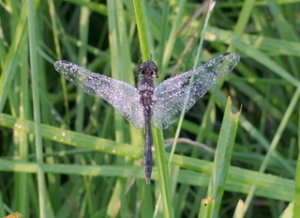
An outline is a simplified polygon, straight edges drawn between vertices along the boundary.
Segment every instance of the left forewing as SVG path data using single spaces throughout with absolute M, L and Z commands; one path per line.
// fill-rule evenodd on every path
M 98 96 L 104 99 L 116 109 L 123 115 L 135 126 L 141 129 L 144 125 L 143 111 L 140 102 L 139 93 L 137 89 L 129 84 L 122 81 L 112 79 L 112 78 L 96 73 L 94 73 L 84 68 L 70 62 L 66 61 L 57 61 L 54 65 L 55 69 L 70 81 L 75 83 L 82 89 L 89 94 Z

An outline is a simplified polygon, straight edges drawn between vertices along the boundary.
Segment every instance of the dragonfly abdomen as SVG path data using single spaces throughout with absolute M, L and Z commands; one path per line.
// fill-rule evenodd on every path
M 145 138 L 144 159 L 144 167 L 146 182 L 148 184 L 150 184 L 151 177 L 152 171 L 152 148 L 151 127 L 151 118 L 153 103 L 153 98 L 152 100 L 153 95 L 154 87 L 153 87 L 147 83 L 141 85 L 139 90 L 140 92 L 140 100 L 143 107 L 144 112 L 145 128 Z
M 145 121 L 145 139 L 144 158 L 144 169 L 146 181 L 147 184 L 150 184 L 151 177 L 152 171 L 152 147 L 151 128 L 151 110 L 144 109 Z

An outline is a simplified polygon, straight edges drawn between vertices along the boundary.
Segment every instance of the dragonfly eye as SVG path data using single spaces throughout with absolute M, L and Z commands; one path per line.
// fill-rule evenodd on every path
M 153 78 L 154 76 L 154 78 L 158 77 L 158 73 L 156 68 L 150 71 Z

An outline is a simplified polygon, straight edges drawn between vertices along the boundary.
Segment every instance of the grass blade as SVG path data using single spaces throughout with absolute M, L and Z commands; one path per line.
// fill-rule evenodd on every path
M 37 50 L 37 46 L 36 44 L 37 40 L 36 35 L 37 33 L 35 12 L 34 7 L 33 9 L 34 1 L 32 0 L 27 0 L 28 27 L 29 48 L 30 58 L 30 62 L 32 81 L 32 93 L 33 103 L 34 121 L 35 143 L 36 151 L 36 155 L 38 166 L 37 177 L 38 183 L 39 205 L 39 214 L 41 218 L 45 218 L 48 217 L 46 210 L 46 200 L 47 202 L 46 191 L 45 176 L 42 168 L 43 162 L 43 147 L 41 131 L 40 125 L 41 123 L 40 107 L 39 86 L 39 76 L 38 72 L 39 72 L 37 60 L 38 60 Z
M 228 98 L 223 119 L 216 151 L 215 154 L 213 167 L 213 171 L 212 175 L 210 179 L 207 196 L 212 199 L 212 206 L 211 210 L 207 210 L 207 214 L 210 214 L 209 217 L 218 217 L 218 213 L 220 208 L 221 202 L 225 188 L 226 179 L 228 175 L 228 172 L 232 156 L 233 147 L 237 130 L 239 120 L 240 112 L 234 114 L 231 112 L 232 108 L 232 101 Z M 202 214 L 201 210 L 206 210 L 207 206 L 200 208 L 200 214 Z M 206 217 L 206 215 L 203 216 Z

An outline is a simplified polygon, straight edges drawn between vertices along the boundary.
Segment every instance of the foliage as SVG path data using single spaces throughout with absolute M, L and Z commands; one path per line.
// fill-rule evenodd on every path
M 25 1 L 0 1 L 0 164 L 0 217 L 16 212 L 24 217 L 207 217 L 282 217 L 300 217 L 299 110 L 298 101 L 300 93 L 299 36 L 299 0 L 256 1 L 250 0 L 218 1 L 205 28 L 209 1 L 109 1 L 69 0 Z M 134 128 L 106 103 L 75 88 L 74 84 L 65 81 L 53 68 L 53 61 L 65 59 L 86 67 L 91 70 L 134 84 L 137 78 L 136 69 L 140 62 L 150 58 L 159 65 L 159 82 L 165 78 L 192 68 L 199 48 L 201 63 L 220 53 L 231 51 L 239 53 L 242 58 L 236 69 L 221 82 L 205 96 L 184 116 L 182 127 L 179 122 L 180 137 L 173 156 L 169 146 L 174 140 L 177 124 L 163 132 L 154 130 L 155 145 L 153 182 L 150 186 L 145 184 L 142 165 L 143 147 L 143 131 Z M 198 45 L 202 29 L 204 45 Z M 233 101 L 226 100 L 229 95 Z

